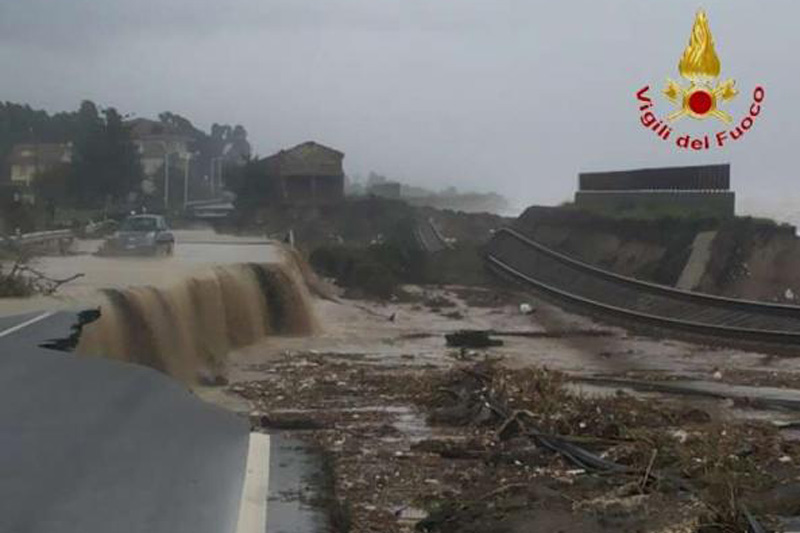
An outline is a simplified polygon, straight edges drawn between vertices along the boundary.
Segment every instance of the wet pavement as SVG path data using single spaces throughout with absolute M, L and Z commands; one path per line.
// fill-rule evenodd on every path
M 327 489 L 325 477 L 325 468 L 318 450 L 314 450 L 308 443 L 298 439 L 275 433 L 270 436 L 269 490 L 268 495 L 266 533 L 320 533 L 329 530 L 328 510 L 325 506 L 325 493 Z

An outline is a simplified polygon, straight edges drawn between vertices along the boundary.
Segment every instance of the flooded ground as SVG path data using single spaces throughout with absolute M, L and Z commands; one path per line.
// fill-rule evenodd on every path
M 64 309 L 98 304 L 98 290 L 102 289 L 144 286 L 166 286 L 177 283 L 197 272 L 212 266 L 243 263 L 274 263 L 282 260 L 279 250 L 264 239 L 223 236 L 206 229 L 174 231 L 177 243 L 173 257 L 102 257 L 94 255 L 102 244 L 101 240 L 78 240 L 70 255 L 37 257 L 30 261 L 31 266 L 52 278 L 63 279 L 80 273 L 84 276 L 63 286 L 55 296 L 0 300 L 0 316 L 45 309 Z
M 702 443 L 714 440 L 721 446 L 760 451 L 758 459 L 732 451 L 734 464 L 753 466 L 764 488 L 800 463 L 800 450 L 794 445 L 799 405 L 785 409 L 765 408 L 756 401 L 760 396 L 797 399 L 798 359 L 639 336 L 562 311 L 525 294 L 489 289 L 408 287 L 416 301 L 387 303 L 347 300 L 314 300 L 316 314 L 322 318 L 323 331 L 311 337 L 271 337 L 229 355 L 230 388 L 205 391 L 214 401 L 251 415 L 254 426 L 265 431 L 283 431 L 316 444 L 327 456 L 335 473 L 336 514 L 347 516 L 349 531 L 469 531 L 477 533 L 492 531 L 676 531 L 687 533 L 729 531 L 701 525 L 719 519 L 731 526 L 743 520 L 737 508 L 718 518 L 708 509 L 719 483 L 731 483 L 738 497 L 755 502 L 756 479 L 723 462 Z M 486 360 L 494 361 L 511 376 L 547 370 L 566 373 L 565 388 L 581 407 L 570 409 L 571 399 L 556 407 L 562 433 L 577 434 L 606 457 L 617 457 L 638 472 L 632 476 L 598 476 L 523 440 L 501 438 L 504 419 L 491 414 L 461 415 L 458 422 L 442 424 L 439 408 L 428 403 L 442 376 L 465 371 Z M 651 486 L 641 482 L 651 458 L 660 469 L 680 468 L 683 453 L 688 464 L 712 464 L 721 478 L 701 478 L 702 494 L 677 496 L 659 482 Z M 472 350 L 447 348 L 444 335 L 462 329 L 491 329 L 499 332 L 504 346 Z M 587 383 L 581 379 L 601 376 L 686 384 L 689 394 L 629 388 L 619 384 Z M 521 314 L 519 303 L 531 303 L 534 313 Z M 741 384 L 779 387 L 775 389 L 742 389 Z M 762 505 L 757 509 L 768 516 L 778 512 Z M 621 443 L 641 440 L 659 445 L 630 445 Z M 537 417 L 544 407 L 529 407 Z M 800 512 L 789 504 L 784 513 Z
M 302 338 L 272 338 L 231 354 L 233 380 L 251 378 L 251 366 L 295 353 L 335 354 L 391 364 L 401 361 L 407 364 L 433 365 L 448 364 L 458 355 L 458 350 L 446 348 L 444 334 L 463 329 L 482 329 L 513 333 L 553 332 L 552 336 L 543 335 L 537 338 L 521 336 L 500 336 L 505 345 L 487 350 L 491 355 L 502 358 L 505 365 L 513 369 L 536 365 L 581 375 L 679 376 L 688 378 L 713 380 L 740 379 L 742 375 L 753 372 L 769 381 L 773 373 L 779 373 L 784 381 L 800 369 L 800 362 L 796 358 L 780 357 L 749 351 L 715 347 L 667 339 L 658 339 L 630 334 L 623 329 L 598 323 L 588 318 L 568 313 L 525 294 L 515 294 L 497 305 L 469 305 L 473 301 L 491 290 L 459 288 L 424 289 L 412 287 L 422 301 L 407 303 L 383 303 L 348 300 L 315 300 L 316 315 L 323 317 L 323 332 L 317 336 Z M 519 312 L 519 303 L 533 303 L 535 312 L 528 316 Z M 425 305 L 425 300 L 436 302 L 440 297 L 449 303 L 443 307 Z M 603 332 L 601 337 L 586 332 Z
M 224 348 L 224 378 L 214 386 L 192 385 L 197 394 L 208 401 L 250 417 L 256 431 L 277 432 L 306 443 L 333 480 L 320 508 L 343 531 L 490 531 L 560 530 L 565 531 L 696 531 L 708 514 L 699 495 L 681 501 L 659 483 L 648 485 L 648 461 L 653 448 L 639 445 L 668 438 L 656 447 L 666 455 L 651 459 L 660 469 L 693 464 L 691 457 L 680 458 L 683 441 L 693 443 L 690 451 L 701 463 L 711 451 L 702 447 L 712 434 L 728 435 L 725 444 L 746 443 L 730 452 L 744 462 L 758 453 L 759 483 L 800 465 L 800 450 L 792 445 L 797 409 L 774 410 L 752 402 L 762 390 L 731 387 L 740 397 L 725 397 L 725 386 L 774 387 L 763 393 L 775 396 L 800 384 L 800 364 L 797 359 L 640 336 L 562 311 L 522 292 L 452 286 L 431 288 L 409 287 L 410 302 L 381 302 L 341 299 L 330 286 L 330 297 L 308 300 L 319 327 L 303 331 L 276 330 Z M 45 309 L 94 303 L 101 288 L 141 296 L 142 286 L 169 288 L 146 299 L 161 305 L 158 322 L 177 324 L 150 339 L 168 355 L 179 345 L 162 340 L 179 329 L 181 342 L 192 349 L 211 345 L 178 325 L 187 323 L 163 311 L 190 313 L 206 333 L 229 321 L 184 297 L 186 280 L 203 279 L 200 272 L 250 263 L 283 263 L 287 258 L 278 247 L 245 239 L 226 239 L 203 231 L 180 233 L 174 258 L 100 258 L 90 254 L 100 242 L 82 241 L 77 256 L 38 258 L 35 267 L 57 278 L 84 272 L 85 277 L 65 287 L 58 298 L 26 300 L 28 308 Z M 436 421 L 442 410 L 430 400 L 444 388 L 462 394 L 445 380 L 489 361 L 506 377 L 557 372 L 577 404 L 543 381 L 541 386 L 561 396 L 566 425 L 560 431 L 588 439 L 636 471 L 637 479 L 598 477 L 540 446 L 501 436 L 511 418 L 494 413 L 462 416 L 457 423 Z M 463 329 L 493 330 L 504 345 L 485 349 L 448 348 L 444 335 Z M 584 379 L 597 377 L 654 382 L 693 383 L 718 395 L 676 394 Z M 229 306 L 264 322 L 285 316 L 264 306 L 257 314 L 236 304 L 270 288 L 251 271 L 247 287 Z M 290 506 L 304 502 L 302 483 L 283 503 Z M 3 312 L 20 313 L 23 309 L 17 301 L 4 301 Z M 524 408 L 536 416 L 542 416 L 543 403 Z M 635 413 L 629 427 L 612 421 Z M 522 303 L 529 304 L 533 313 L 520 312 Z M 762 506 L 759 511 L 768 516 L 776 511 Z M 173 292 L 180 304 L 168 301 Z M 738 521 L 736 513 L 724 519 Z M 475 389 L 494 390 L 494 385 Z

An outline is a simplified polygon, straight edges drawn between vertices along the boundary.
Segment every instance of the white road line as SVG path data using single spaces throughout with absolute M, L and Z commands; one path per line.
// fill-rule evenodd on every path
M 31 325 L 47 318 L 55 314 L 54 312 L 45 312 L 38 316 L 28 320 L 22 323 L 12 327 L 0 332 L 0 338 L 7 336 L 13 333 Z
M 267 520 L 267 503 L 269 484 L 270 440 L 268 435 L 257 433 L 251 433 L 250 435 L 245 477 L 236 532 L 241 533 L 265 533 Z

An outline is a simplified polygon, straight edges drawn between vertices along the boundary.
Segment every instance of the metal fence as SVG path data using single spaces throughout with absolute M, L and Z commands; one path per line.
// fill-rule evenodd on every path
M 628 191 L 651 190 L 730 190 L 730 164 L 697 166 L 655 168 L 621 171 L 586 173 L 580 173 L 579 178 L 579 191 Z

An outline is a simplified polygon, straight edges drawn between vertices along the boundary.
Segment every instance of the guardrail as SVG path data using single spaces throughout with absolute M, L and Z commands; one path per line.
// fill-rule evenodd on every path
M 601 317 L 611 317 L 666 329 L 676 329 L 709 336 L 782 344 L 800 344 L 800 307 L 726 298 L 685 291 L 621 276 L 578 261 L 546 247 L 507 227 L 498 231 L 487 248 L 486 259 L 494 271 L 532 288 L 558 301 L 589 310 Z
M 55 230 L 53 231 L 48 231 L 0 237 L 0 244 L 8 248 L 20 249 L 53 244 L 58 245 L 61 252 L 74 241 L 75 237 L 74 233 L 70 230 Z

